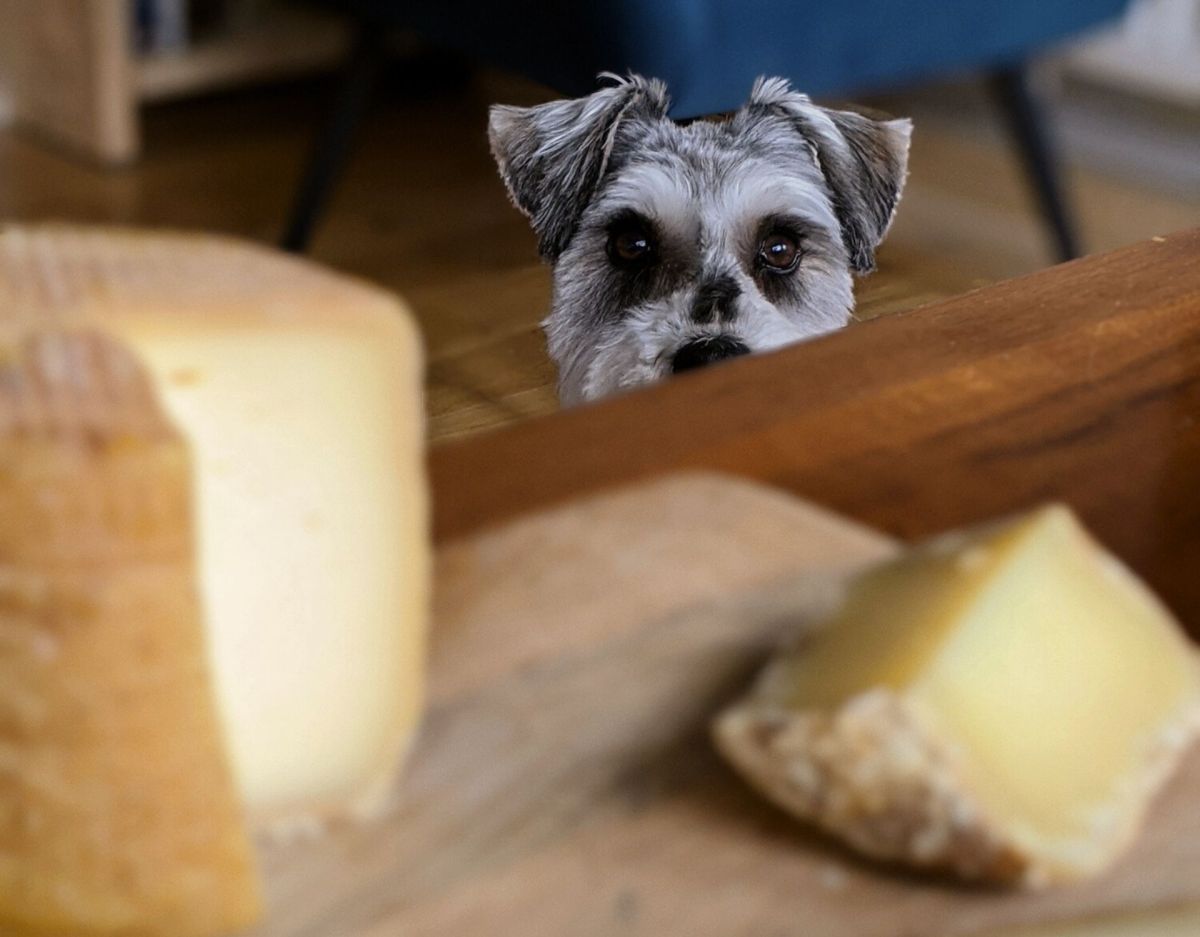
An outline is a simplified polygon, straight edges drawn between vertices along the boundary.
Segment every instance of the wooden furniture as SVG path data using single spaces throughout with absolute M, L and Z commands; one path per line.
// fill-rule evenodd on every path
M 381 827 L 339 831 L 326 841 L 271 849 L 266 858 L 272 913 L 262 935 L 508 934 L 697 937 L 749 934 L 877 937 L 1186 937 L 1200 929 L 1200 750 L 1161 797 L 1135 847 L 1112 872 L 1087 885 L 1033 896 L 957 887 L 861 862 L 765 806 L 715 757 L 705 729 L 714 711 L 744 688 L 773 642 L 799 629 L 821 602 L 818 585 L 891 549 L 889 542 L 774 493 L 677 479 L 580 501 L 578 496 L 682 468 L 710 468 L 773 483 L 902 537 L 917 536 L 1056 497 L 1070 502 L 1104 541 L 1154 584 L 1196 634 L 1200 620 L 1200 230 L 1060 267 L 755 359 L 744 359 L 636 393 L 434 449 L 431 456 L 438 555 L 429 713 L 393 818 Z
M 1150 579 L 1194 630 L 1200 621 L 1200 492 L 1200 233 L 1192 231 L 1055 269 L 760 358 L 739 361 L 618 399 L 432 450 L 438 553 L 428 711 L 392 816 L 380 824 L 335 830 L 323 840 L 267 846 L 264 853 L 270 913 L 260 937 L 493 935 L 715 937 L 737 934 L 855 937 L 1187 937 L 1200 930 L 1200 748 L 1158 801 L 1134 847 L 1109 874 L 1078 887 L 1032 895 L 963 887 L 862 862 L 764 804 L 718 759 L 706 734 L 712 714 L 744 689 L 775 642 L 805 627 L 839 576 L 894 549 L 889 539 L 776 492 L 711 478 L 654 478 L 679 467 L 714 468 L 772 482 L 902 536 L 916 536 L 1054 497 L 1070 501 L 1108 544 Z M 639 486 L 596 496 L 596 490 L 627 481 Z
M 685 475 L 654 480 L 561 505 L 443 545 L 437 555 L 428 711 L 392 813 L 380 823 L 335 830 L 324 839 L 269 845 L 264 851 L 269 916 L 253 937 L 489 935 L 493 937 L 727 937 L 741 934 L 798 937 L 1192 937 L 1200 925 L 1200 747 L 1156 802 L 1137 843 L 1108 874 L 1080 886 L 1037 893 L 965 886 L 864 861 L 766 804 L 717 755 L 707 733 L 713 715 L 745 689 L 773 647 L 797 635 L 836 595 L 843 574 L 893 553 L 895 542 L 777 491 L 726 477 Z
M 306 894 L 305 882 L 335 883 L 343 898 L 296 914 L 356 933 L 730 934 L 821 934 L 827 937 L 1186 937 L 1200 929 L 1196 810 L 1200 754 L 1194 753 L 1157 806 L 1135 848 L 1113 872 L 1086 886 L 1032 897 L 955 888 L 862 865 L 755 804 L 711 756 L 703 723 L 746 682 L 780 625 L 801 627 L 809 602 L 804 571 L 835 574 L 887 546 L 795 514 L 795 506 L 713 489 L 684 502 L 661 487 L 580 504 L 578 495 L 685 467 L 712 468 L 773 483 L 902 537 L 914 537 L 1055 498 L 1071 503 L 1100 537 L 1153 584 L 1194 633 L 1200 634 L 1200 231 L 1193 230 L 1056 268 L 756 359 L 741 360 L 634 394 L 434 449 L 431 456 L 439 566 L 431 713 L 403 796 L 412 796 L 385 839 L 402 852 L 409 836 L 430 836 L 429 856 L 391 854 L 368 832 L 341 847 L 365 881 L 313 854 L 280 856 L 273 883 L 285 903 Z M 790 564 L 801 591 L 784 598 L 764 586 Z M 298 918 L 266 933 L 306 933 Z
M 896 314 L 764 357 L 740 360 L 592 407 L 580 408 L 432 450 L 436 535 L 441 541 L 586 491 L 676 468 L 712 468 L 770 482 L 899 537 L 911 538 L 1057 497 L 1071 504 L 1098 535 L 1156 587 L 1196 635 L 1200 635 L 1200 257 L 1200 229 L 1074 262 L 906 313 Z
M 345 53 L 347 36 L 340 19 L 306 10 L 279 9 L 250 28 L 176 52 L 136 55 L 133 49 L 130 0 L 0 0 L 0 97 L 6 98 L 15 118 L 50 139 L 104 163 L 121 163 L 138 156 L 140 146 L 139 107 L 144 103 L 198 93 L 261 78 L 286 76 L 336 62 Z

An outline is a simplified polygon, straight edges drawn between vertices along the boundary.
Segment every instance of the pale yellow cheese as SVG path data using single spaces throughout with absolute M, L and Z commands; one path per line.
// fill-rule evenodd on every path
M 185 484 L 187 528 L 177 519 L 161 525 L 188 550 L 174 576 L 150 581 L 168 603 L 189 582 L 199 630 L 176 665 L 205 682 L 187 684 L 188 698 L 129 713 L 112 700 L 90 730 L 37 742 L 55 757 L 91 766 L 106 764 L 106 747 L 126 716 L 145 726 L 122 760 L 122 772 L 71 778 L 91 810 L 107 804 L 113 815 L 93 817 L 99 829 L 126 829 L 137 797 L 149 831 L 128 848 L 131 856 L 155 857 L 167 902 L 174 881 L 198 881 L 173 851 L 171 824 L 155 832 L 156 819 L 192 809 L 192 826 L 228 836 L 228 815 L 204 817 L 204 785 L 228 771 L 235 803 L 258 829 L 312 828 L 339 817 L 366 817 L 385 807 L 420 717 L 430 576 L 419 341 L 408 314 L 391 296 L 283 255 L 216 238 L 51 227 L 0 230 L 0 358 L 21 367 L 31 341 L 68 349 L 46 360 L 41 386 L 69 420 L 106 414 L 123 427 L 115 444 L 139 450 L 150 432 L 174 434 L 178 476 L 137 475 L 144 490 L 112 490 L 116 504 L 139 498 L 155 503 Z M 88 845 L 91 865 L 63 858 L 85 847 L 71 839 L 69 817 L 0 784 L 0 922 L 63 921 L 71 933 L 182 933 L 177 919 L 191 912 L 197 935 L 245 918 L 246 900 L 230 909 L 215 889 L 195 888 L 173 918 L 119 874 L 82 882 L 105 856 L 103 843 Z M 70 666 L 16 698 L 0 696 L 0 728 L 27 711 L 60 707 L 60 695 L 105 697 L 113 685 L 137 687 L 162 675 L 138 669 L 138 634 L 107 619 L 93 627 L 96 642 L 114 642 L 104 656 L 81 650 Z M 197 742 L 196 771 L 175 778 L 176 790 L 150 785 L 158 745 L 186 746 L 201 704 L 209 706 L 220 736 L 210 744 Z M 135 405 L 78 383 L 96 336 L 118 350 L 140 390 Z M 107 511 L 84 481 L 103 455 L 77 444 L 64 455 L 52 433 L 45 444 L 63 490 L 103 520 Z M 124 560 L 129 529 L 109 530 L 106 564 L 85 587 L 129 608 Z M 6 888 L 3 869 L 39 868 L 55 894 L 74 895 L 66 912 L 18 877 Z M 62 835 L 57 840 L 3 840 L 4 817 L 26 824 L 47 822 Z M 40 560 L 53 568 L 72 537 L 72 513 Z M 11 465 L 29 465 L 28 449 L 15 437 L 0 440 L 0 456 Z M 16 517 L 39 492 L 11 485 L 6 493 Z M 31 650 L 0 647 L 0 667 L 24 668 Z M 0 733 L 0 755 L 25 771 L 36 748 L 6 750 Z M 251 873 L 226 865 L 230 880 L 253 891 Z M 19 529 L 9 535 L 17 547 L 34 538 Z M 203 915 L 188 900 L 213 906 Z M 0 586 L 8 558 L 0 552 Z M 21 396 L 13 412 L 28 415 Z
M 1093 541 L 1065 507 L 1051 506 L 1019 519 L 936 540 L 853 581 L 840 608 L 811 639 L 772 664 L 750 697 L 721 716 L 715 729 L 722 749 L 747 776 L 783 805 L 821 824 L 872 855 L 953 869 L 966 876 L 1021 881 L 1034 885 L 1083 877 L 1105 868 L 1133 837 L 1150 798 L 1198 727 L 1200 676 L 1194 651 L 1162 605 L 1133 575 Z
M 252 319 L 231 323 L 194 318 L 182 323 L 114 317 L 113 326 L 139 353 L 154 377 L 166 408 L 193 447 L 199 528 L 200 569 L 219 699 L 237 777 L 250 810 L 270 823 L 302 821 L 307 816 L 377 809 L 419 714 L 425 639 L 428 566 L 415 338 L 400 317 L 388 309 L 386 317 L 361 319 L 344 311 L 322 323 L 282 329 Z

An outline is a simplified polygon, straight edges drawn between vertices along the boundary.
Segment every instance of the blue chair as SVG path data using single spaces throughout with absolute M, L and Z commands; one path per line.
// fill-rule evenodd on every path
M 413 3 L 394 0 L 344 0 L 335 5 L 357 18 L 359 26 L 332 120 L 313 151 L 284 240 L 284 247 L 303 250 L 344 162 L 356 117 L 362 109 L 383 53 L 382 37 L 392 28 L 412 29 L 429 41 L 533 78 L 569 96 L 594 91 L 599 71 L 633 71 L 666 80 L 673 99 L 672 117 L 683 119 L 735 109 L 759 74 L 780 75 L 814 97 L 847 97 L 914 84 L 951 73 L 986 73 L 1026 168 L 1061 259 L 1078 256 L 1077 242 L 1063 200 L 1044 118 L 1030 92 L 1025 63 L 1042 48 L 1122 14 L 1130 0 L 850 0 L 801 3 L 760 0 L 569 0 L 555 3 L 530 0 L 466 0 L 453 4 Z

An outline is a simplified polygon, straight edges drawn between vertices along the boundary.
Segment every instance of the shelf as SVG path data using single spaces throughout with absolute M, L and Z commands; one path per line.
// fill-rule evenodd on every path
M 136 95 L 140 101 L 162 101 L 253 81 L 284 78 L 326 68 L 338 62 L 346 51 L 348 39 L 345 23 L 339 18 L 282 9 L 251 29 L 190 47 L 179 52 L 158 53 L 140 57 L 134 61 Z

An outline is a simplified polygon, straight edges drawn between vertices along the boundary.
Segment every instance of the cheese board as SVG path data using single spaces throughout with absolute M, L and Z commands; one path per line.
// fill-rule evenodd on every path
M 1003 934 L 1061 937 L 1188 934 L 1200 931 L 1200 853 L 1200 759 L 1194 751 L 1157 803 L 1135 846 L 1111 872 L 1085 885 L 1034 893 L 966 886 L 861 860 L 762 801 L 718 758 L 708 737 L 711 715 L 745 688 L 771 651 L 832 602 L 845 575 L 896 551 L 893 541 L 771 488 L 714 475 L 692 474 L 655 479 L 522 518 L 442 546 L 436 560 L 434 635 L 426 717 L 390 815 L 381 823 L 340 826 L 320 839 L 262 843 L 269 917 L 253 934 L 269 937 L 488 935 L 821 935 L 825 937 L 956 937 Z

